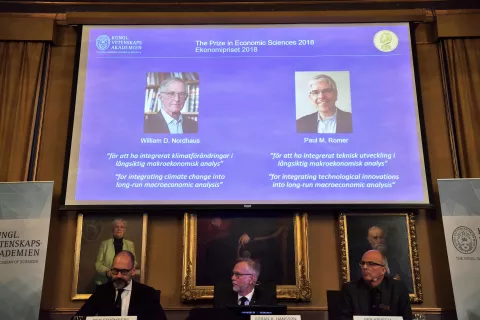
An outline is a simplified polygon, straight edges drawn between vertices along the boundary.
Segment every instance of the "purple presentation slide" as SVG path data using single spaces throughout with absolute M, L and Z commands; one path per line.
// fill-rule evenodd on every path
M 259 25 L 169 26 L 85 26 L 83 32 L 66 199 L 66 205 L 119 204 L 425 204 L 429 201 L 426 181 L 411 50 L 409 24 L 349 25 Z

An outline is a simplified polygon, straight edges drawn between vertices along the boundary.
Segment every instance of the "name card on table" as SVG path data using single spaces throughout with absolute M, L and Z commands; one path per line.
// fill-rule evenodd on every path
M 251 315 L 250 320 L 301 320 L 301 316 L 299 315 Z
M 86 317 L 86 320 L 137 320 L 137 316 L 88 316 L 90 317 Z
M 353 320 L 403 320 L 403 317 L 399 316 L 353 316 Z

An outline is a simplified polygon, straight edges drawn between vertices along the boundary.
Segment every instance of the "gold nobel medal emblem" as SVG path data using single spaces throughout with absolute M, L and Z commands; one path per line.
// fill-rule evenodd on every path
M 375 47 L 379 50 L 383 52 L 390 52 L 394 50 L 395 50 L 398 45 L 398 39 L 397 35 L 393 32 L 389 30 L 383 30 L 376 33 L 373 40 Z

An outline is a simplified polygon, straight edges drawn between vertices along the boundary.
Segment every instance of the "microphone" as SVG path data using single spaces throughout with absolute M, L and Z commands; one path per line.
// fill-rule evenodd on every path
M 372 282 L 375 282 L 379 280 L 378 278 L 372 278 Z M 385 273 L 380 274 L 383 276 L 384 274 Z

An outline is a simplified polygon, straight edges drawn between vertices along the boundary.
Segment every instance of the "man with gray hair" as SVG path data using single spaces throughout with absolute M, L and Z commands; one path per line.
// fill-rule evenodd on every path
M 297 133 L 352 133 L 352 114 L 339 109 L 336 105 L 338 94 L 337 86 L 334 80 L 328 75 L 321 74 L 313 77 L 309 82 L 309 99 L 317 111 L 313 113 L 297 119 Z
M 239 259 L 232 272 L 230 290 L 225 287 L 225 292 L 218 290 L 219 286 L 215 285 L 214 300 L 214 307 L 224 307 L 228 305 L 238 305 L 242 306 L 253 305 L 276 305 L 276 291 L 274 288 L 273 292 L 261 287 L 257 281 L 260 274 L 261 268 L 260 264 L 256 261 L 248 258 Z
M 176 77 L 171 77 L 161 82 L 157 96 L 161 105 L 160 111 L 158 113 L 151 115 L 147 115 L 144 122 L 144 133 L 166 133 L 173 134 L 194 133 L 198 133 L 198 123 L 180 113 L 184 106 L 188 96 L 187 87 L 183 79 Z

